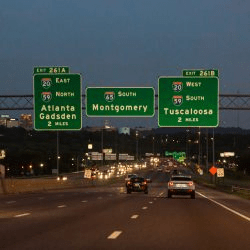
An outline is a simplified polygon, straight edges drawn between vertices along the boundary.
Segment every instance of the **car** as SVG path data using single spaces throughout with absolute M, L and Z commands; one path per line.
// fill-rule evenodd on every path
M 127 188 L 127 183 L 129 182 L 131 178 L 136 177 L 137 177 L 137 174 L 131 174 L 133 173 L 129 174 L 128 174 L 125 179 L 125 185 Z
M 136 176 L 138 177 L 133 177 L 128 181 L 126 186 L 127 188 L 127 193 L 130 194 L 132 193 L 130 192 L 145 192 L 143 193 L 148 194 L 148 182 L 150 182 L 150 180 L 143 177 L 140 177 Z
M 195 199 L 195 185 L 193 181 L 191 176 L 187 175 L 172 175 L 168 183 L 168 198 L 171 198 L 173 194 L 174 195 L 190 195 L 192 199 Z
M 163 167 L 161 166 L 159 167 L 157 167 L 157 171 L 159 172 L 163 172 Z
M 64 176 L 60 175 L 58 176 L 57 177 L 57 181 L 66 181 L 67 180 L 67 176 Z

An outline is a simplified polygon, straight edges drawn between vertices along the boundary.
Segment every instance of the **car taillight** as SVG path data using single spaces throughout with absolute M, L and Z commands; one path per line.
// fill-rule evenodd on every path
M 128 180 L 127 184 L 131 184 L 130 180 L 129 182 Z
M 147 183 L 146 181 L 141 184 L 145 185 L 147 184 Z
M 169 182 L 169 186 L 173 186 L 175 184 L 173 182 Z
M 188 183 L 189 186 L 192 186 L 193 184 L 192 180 L 191 182 Z

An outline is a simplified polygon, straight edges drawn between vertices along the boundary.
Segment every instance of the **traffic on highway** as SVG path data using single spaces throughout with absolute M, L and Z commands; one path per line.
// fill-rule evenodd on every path
M 112 165 L 97 169 L 91 169 L 91 176 L 87 186 L 86 182 L 82 187 L 54 189 L 36 192 L 0 196 L 0 238 L 1 249 L 117 249 L 249 249 L 250 241 L 248 234 L 250 227 L 250 201 L 211 189 L 205 186 L 193 183 L 197 175 L 189 167 L 172 159 L 158 159 L 128 166 L 124 164 Z M 84 172 L 76 175 L 69 175 L 56 181 L 68 182 L 72 179 L 77 178 L 84 179 Z

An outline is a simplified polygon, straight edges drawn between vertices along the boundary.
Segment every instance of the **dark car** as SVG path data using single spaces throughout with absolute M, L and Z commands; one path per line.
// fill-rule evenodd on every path
M 137 174 L 128 174 L 125 179 L 125 185 L 127 188 L 128 183 L 131 179 L 132 178 L 138 177 Z
M 143 177 L 132 177 L 127 183 L 127 193 L 130 194 L 132 192 L 145 192 L 143 193 L 148 194 L 148 184 L 149 180 L 148 180 Z

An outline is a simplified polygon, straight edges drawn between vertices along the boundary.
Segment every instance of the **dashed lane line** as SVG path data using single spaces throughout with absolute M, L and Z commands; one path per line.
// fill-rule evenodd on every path
M 66 205 L 59 205 L 58 208 L 62 208 L 66 207 Z
M 138 215 L 135 215 L 131 216 L 131 219 L 136 219 L 140 216 Z
M 145 206 L 146 207 L 142 207 L 143 210 L 145 210 L 149 208 Z
M 27 216 L 31 214 L 29 213 L 26 213 L 22 214 L 16 215 L 14 216 L 15 218 Z
M 84 200 L 80 202 L 84 203 L 87 203 L 89 201 L 86 200 Z
M 123 232 L 121 231 L 114 231 L 113 233 L 109 235 L 107 239 L 115 239 L 119 237 L 119 235 Z
M 230 208 L 212 199 L 211 199 L 204 195 L 196 191 L 196 193 L 197 193 L 201 196 L 220 206 L 229 211 L 250 222 L 250 218 Z

